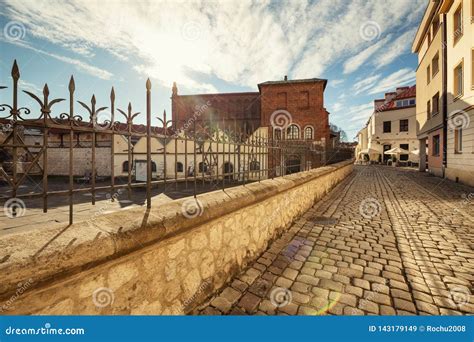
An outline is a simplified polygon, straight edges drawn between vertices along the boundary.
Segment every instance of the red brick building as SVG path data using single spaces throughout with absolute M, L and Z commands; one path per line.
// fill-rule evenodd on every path
M 314 78 L 310 79 L 288 80 L 286 78 L 281 81 L 270 81 L 258 84 L 259 92 L 221 93 L 213 94 L 179 95 L 176 84 L 173 85 L 172 98 L 172 119 L 178 128 L 187 122 L 207 122 L 211 121 L 220 126 L 224 125 L 231 128 L 235 125 L 237 129 L 250 133 L 259 127 L 270 127 L 270 135 L 276 139 L 318 141 L 325 146 L 329 140 L 330 136 L 328 113 L 324 106 L 324 91 L 328 80 Z

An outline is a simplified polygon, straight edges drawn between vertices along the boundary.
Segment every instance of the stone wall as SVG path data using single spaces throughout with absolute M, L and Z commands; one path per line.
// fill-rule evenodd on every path
M 62 228 L 45 227 L 25 233 L 8 235 L 0 239 L 0 270 L 2 277 L 0 284 L 0 310 L 5 314 L 181 314 L 186 313 L 219 289 L 236 274 L 265 250 L 269 242 L 283 232 L 297 218 L 333 187 L 352 172 L 352 160 L 279 178 L 199 195 L 198 202 L 192 198 L 180 199 L 148 210 L 140 207 L 108 214 Z
M 56 176 L 69 176 L 69 148 L 48 148 L 48 174 Z M 88 172 L 92 172 L 92 150 L 89 146 L 88 148 L 73 148 L 73 174 L 76 176 L 84 176 Z M 98 147 L 96 150 L 96 171 L 98 176 L 110 176 L 111 172 L 110 162 L 111 164 L 111 150 L 107 147 Z

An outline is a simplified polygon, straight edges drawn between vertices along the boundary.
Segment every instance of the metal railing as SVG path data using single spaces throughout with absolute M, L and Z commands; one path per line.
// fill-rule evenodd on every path
M 15 60 L 12 69 L 12 104 L 0 104 L 0 179 L 9 190 L 0 193 L 0 199 L 7 200 L 25 197 L 42 199 L 43 212 L 48 212 L 48 199 L 52 196 L 67 196 L 69 206 L 69 223 L 73 224 L 74 194 L 87 192 L 91 194 L 91 203 L 95 204 L 97 191 L 110 191 L 112 195 L 119 189 L 126 189 L 129 199 L 135 188 L 146 188 L 146 207 L 151 208 L 152 190 L 161 185 L 165 193 L 172 183 L 176 187 L 181 183 L 192 188 L 195 198 L 200 184 L 212 190 L 285 175 L 352 158 L 352 152 L 344 149 L 329 151 L 311 141 L 289 141 L 273 140 L 266 127 L 247 127 L 236 120 L 226 121 L 201 120 L 200 115 L 190 115 L 188 120 L 180 122 L 168 119 L 166 113 L 156 118 L 160 125 L 152 127 L 151 90 L 151 80 L 146 81 L 146 103 L 145 124 L 135 124 L 140 113 L 133 111 L 131 103 L 123 110 L 116 107 L 115 91 L 112 86 L 107 106 L 98 106 L 96 98 L 93 94 L 89 103 L 75 100 L 75 83 L 72 75 L 68 87 L 69 111 L 52 115 L 55 104 L 67 100 L 61 98 L 51 99 L 47 83 L 41 97 L 29 91 L 22 90 L 39 105 L 38 117 L 33 117 L 31 109 L 18 105 L 20 71 Z M 64 176 L 68 184 L 60 189 L 49 190 L 49 178 L 55 175 Z M 22 193 L 19 187 L 31 176 L 38 181 L 39 189 Z M 56 175 L 52 163 L 67 167 Z M 109 167 L 98 170 L 98 160 L 103 166 L 107 158 Z M 83 174 L 76 169 L 87 164 L 88 171 Z M 106 109 L 110 112 L 104 120 L 100 120 Z M 82 110 L 82 114 L 78 114 L 78 108 Z M 118 120 L 118 114 L 122 117 L 122 121 Z M 57 155 L 64 159 L 56 160 Z M 86 149 L 90 154 L 82 153 Z M 79 188 L 77 182 L 82 184 Z

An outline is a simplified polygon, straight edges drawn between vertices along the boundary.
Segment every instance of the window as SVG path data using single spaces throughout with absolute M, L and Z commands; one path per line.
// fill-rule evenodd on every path
M 260 169 L 260 162 L 256 160 L 252 160 L 249 165 L 250 171 L 259 171 Z
M 436 17 L 433 19 L 432 26 L 432 36 L 434 37 L 436 34 L 439 28 L 439 19 L 440 18 Z
M 416 99 L 410 99 L 409 101 L 409 105 L 415 105 L 416 103 Z
M 400 121 L 400 132 L 408 132 L 409 130 L 409 124 L 408 119 L 403 119 L 401 120 Z
M 208 168 L 206 163 L 200 162 L 198 165 L 198 171 L 199 173 L 203 173 L 207 172 L 207 170 Z
M 128 161 L 124 161 L 122 165 L 122 172 L 124 172 L 128 173 L 129 169 L 129 163 Z M 133 168 L 133 162 L 131 168 L 132 170 Z
M 439 156 L 440 154 L 440 136 L 438 135 L 434 135 L 432 139 L 432 156 Z
M 278 109 L 286 109 L 287 107 L 287 93 L 285 92 L 281 92 L 277 94 L 277 105 Z
M 438 73 L 439 69 L 439 53 L 436 53 L 432 60 L 432 77 L 433 77 Z
M 474 88 L 474 49 L 472 50 L 471 51 L 471 87 Z M 474 0 L 473 1 L 474 3 Z
M 383 133 L 390 133 L 391 131 L 391 121 L 384 121 L 383 124 Z
M 183 172 L 184 169 L 183 164 L 182 162 L 177 162 L 176 165 L 176 172 Z
M 462 127 L 459 127 L 454 129 L 454 133 L 455 149 L 455 153 L 462 153 L 463 145 L 462 146 L 463 132 Z
M 291 140 L 295 140 L 300 138 L 299 135 L 299 130 L 298 126 L 294 125 L 290 125 L 287 129 L 287 139 Z
M 307 91 L 301 91 L 300 94 L 300 100 L 299 107 L 303 109 L 308 109 L 309 107 L 309 92 Z
M 453 16 L 453 24 L 454 22 L 453 31 L 454 29 L 453 34 L 454 43 L 455 43 L 462 37 L 463 33 L 462 13 L 462 5 L 459 5 Z
M 153 160 L 151 163 L 152 172 L 156 172 L 157 170 L 156 164 Z
M 454 95 L 455 97 L 459 97 L 463 95 L 463 62 L 461 62 L 455 67 L 454 72 Z
M 402 107 L 403 105 L 403 101 L 396 101 L 396 107 Z
M 274 140 L 281 140 L 282 134 L 282 130 L 278 128 L 275 128 L 274 133 Z
M 431 117 L 431 101 L 429 101 L 431 100 L 427 101 L 427 110 L 426 108 L 427 114 L 427 119 L 430 119 Z
M 426 71 L 427 79 L 427 84 L 429 84 L 431 75 L 430 68 L 429 64 L 427 67 L 427 73 Z
M 304 139 L 308 140 L 312 140 L 313 138 L 313 128 L 308 126 L 309 127 L 305 127 L 304 134 Z
M 432 111 L 431 115 L 434 116 L 438 114 L 439 112 L 439 93 L 436 93 L 432 98 Z
M 400 154 L 400 161 L 407 161 L 409 158 L 409 154 Z M 400 144 L 400 148 L 405 150 L 409 151 L 409 144 Z

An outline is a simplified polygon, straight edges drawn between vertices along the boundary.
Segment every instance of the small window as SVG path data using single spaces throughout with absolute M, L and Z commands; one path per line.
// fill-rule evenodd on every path
M 287 107 L 287 93 L 285 92 L 281 92 L 277 94 L 277 105 L 278 109 L 286 109 Z
M 313 128 L 308 126 L 309 127 L 305 127 L 304 134 L 304 139 L 308 140 L 312 140 L 313 138 Z
M 454 70 L 454 95 L 455 97 L 459 97 L 463 95 L 463 62 L 462 62 L 458 64 Z
M 206 173 L 208 169 L 208 167 L 206 163 L 200 162 L 198 165 L 198 172 L 201 173 Z
M 436 34 L 439 28 L 439 19 L 440 18 L 436 17 L 433 19 L 432 26 L 432 36 L 434 37 Z
M 427 105 L 426 109 L 427 113 L 427 119 L 430 119 L 431 117 L 431 101 L 429 101 L 431 100 L 427 101 Z
M 409 130 L 409 123 L 408 119 L 403 119 L 401 120 L 400 121 L 400 132 L 408 132 Z
M 430 67 L 428 64 L 426 73 L 427 77 L 427 84 L 429 84 L 431 75 L 430 68 Z
M 282 130 L 278 128 L 277 127 L 274 131 L 274 140 L 281 140 L 282 136 Z
M 432 156 L 439 156 L 440 154 L 440 136 L 438 135 L 434 135 L 432 139 Z
M 176 165 L 176 172 L 183 172 L 184 169 L 183 164 L 182 162 L 177 162 Z
M 128 173 L 129 171 L 129 163 L 128 161 L 124 161 L 122 165 L 122 172 Z M 133 168 L 133 162 L 132 165 L 130 169 L 132 170 Z
M 432 111 L 431 115 L 434 116 L 438 114 L 439 112 L 439 93 L 436 93 L 432 98 Z
M 457 9 L 454 14 L 453 17 L 453 24 L 454 22 L 453 29 L 453 35 L 454 43 L 455 43 L 462 37 L 463 33 L 462 13 L 462 3 Z
M 296 140 L 300 138 L 299 134 L 299 130 L 298 126 L 294 125 L 290 125 L 287 129 L 287 139 L 290 140 Z
M 432 60 L 432 76 L 434 79 L 434 76 L 438 73 L 439 69 L 439 53 L 436 53 Z
M 459 127 L 454 129 L 455 150 L 455 153 L 461 154 L 462 153 L 463 145 L 463 131 L 462 127 Z
M 415 105 L 416 104 L 416 100 L 414 99 L 410 99 L 409 101 L 409 105 Z
M 308 109 L 309 107 L 309 92 L 307 91 L 301 91 L 300 94 L 300 100 L 299 107 L 302 109 Z
M 402 107 L 403 102 L 401 101 L 396 101 L 396 107 Z
M 250 171 L 259 171 L 260 169 L 260 162 L 256 160 L 252 160 L 249 165 Z
M 152 172 L 156 172 L 157 171 L 157 167 L 155 162 L 153 160 L 151 163 Z
M 384 121 L 383 124 L 383 133 L 390 133 L 391 131 L 391 121 Z

